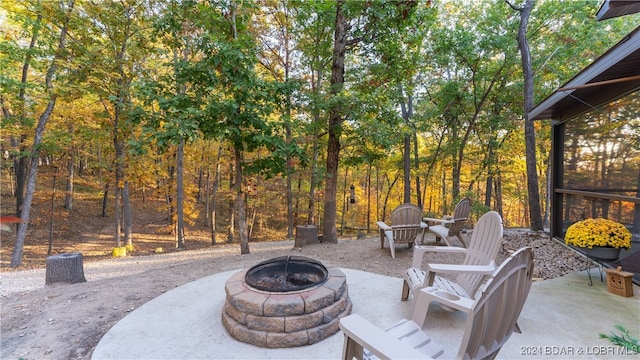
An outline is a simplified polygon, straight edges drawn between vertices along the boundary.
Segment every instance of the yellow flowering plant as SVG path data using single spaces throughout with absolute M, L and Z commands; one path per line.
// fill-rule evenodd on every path
M 575 223 L 568 227 L 564 240 L 566 244 L 584 248 L 603 247 L 624 248 L 629 249 L 631 245 L 631 240 L 632 236 L 629 230 L 623 225 L 617 222 L 608 219 L 600 218 L 589 218 Z

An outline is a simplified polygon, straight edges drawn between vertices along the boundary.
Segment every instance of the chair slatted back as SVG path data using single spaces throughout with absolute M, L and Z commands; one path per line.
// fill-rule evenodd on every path
M 532 281 L 534 252 L 530 247 L 524 247 L 515 252 L 506 260 L 500 266 L 479 290 L 476 296 L 476 301 L 469 315 L 458 358 L 473 359 L 493 359 L 516 328 L 517 321 L 531 288 Z
M 420 226 L 422 219 L 422 210 L 416 205 L 408 203 L 404 203 L 394 209 L 391 214 L 391 226 L 393 229 L 393 236 L 396 243 L 412 243 L 423 230 Z
M 470 242 L 463 264 L 466 265 L 488 265 L 494 262 L 502 244 L 503 228 L 501 215 L 494 211 L 489 211 L 482 216 L 475 225 Z M 456 277 L 456 283 L 465 289 L 468 294 L 474 294 L 480 286 L 485 277 L 485 275 L 462 273 Z
M 471 199 L 467 197 L 460 200 L 456 206 L 454 210 L 453 219 L 454 222 L 450 225 L 449 230 L 448 236 L 452 237 L 457 235 L 464 227 L 466 223 L 469 218 L 471 209 Z

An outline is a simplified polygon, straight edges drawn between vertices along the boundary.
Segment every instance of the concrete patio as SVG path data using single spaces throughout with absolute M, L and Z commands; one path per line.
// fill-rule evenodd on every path
M 152 300 L 134 311 L 115 325 L 101 340 L 92 355 L 92 359 L 337 359 L 341 356 L 343 337 L 340 332 L 314 345 L 282 349 L 266 349 L 240 342 L 230 337 L 222 325 L 221 312 L 225 299 L 224 284 L 236 270 L 209 276 L 174 289 Z M 635 336 L 640 335 L 640 289 L 634 285 L 634 297 L 624 297 L 609 293 L 605 282 L 600 281 L 598 271 L 592 268 L 593 286 L 589 286 L 587 272 L 580 272 L 559 278 L 535 282 L 519 320 L 523 333 L 513 335 L 497 357 L 503 359 L 533 358 L 600 359 L 629 354 L 622 348 L 612 345 L 608 340 L 599 338 L 600 333 L 610 334 L 616 324 L 624 325 Z M 379 326 L 384 327 L 409 314 L 409 303 L 400 301 L 402 279 L 342 268 L 346 276 L 354 313 L 358 313 Z M 456 356 L 464 325 L 464 315 L 445 311 L 432 303 L 424 329 L 445 349 L 444 359 Z

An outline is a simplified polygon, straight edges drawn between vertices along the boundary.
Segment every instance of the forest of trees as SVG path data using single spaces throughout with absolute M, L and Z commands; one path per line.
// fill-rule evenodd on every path
M 131 198 L 162 197 L 180 249 L 185 247 L 185 228 L 196 221 L 209 223 L 213 244 L 219 236 L 240 243 L 241 254 L 249 253 L 249 225 L 259 222 L 282 237 L 292 238 L 296 224 L 316 224 L 327 242 L 334 242 L 345 227 L 372 230 L 371 225 L 404 201 L 420 205 L 426 214 L 447 214 L 462 196 L 472 197 L 476 216 L 490 208 L 502 214 L 506 226 L 530 227 L 525 148 L 524 79 L 517 35 L 521 20 L 516 1 L 284 0 L 59 0 L 4 0 L 0 5 L 0 106 L 2 110 L 2 192 L 11 191 L 16 206 L 2 202 L 2 215 L 15 214 L 23 219 L 18 228 L 11 267 L 19 267 L 34 194 L 39 166 L 55 169 L 66 179 L 65 210 L 73 211 L 74 184 L 77 177 L 92 176 L 100 186 L 103 202 L 114 210 L 114 247 L 132 243 Z M 635 28 L 635 17 L 596 22 L 599 1 L 528 1 L 533 7 L 526 27 L 536 104 Z M 543 219 L 548 219 L 546 188 L 550 143 L 548 123 L 529 124 L 535 132 L 536 164 Z M 204 204 L 204 211 L 198 212 L 194 204 Z

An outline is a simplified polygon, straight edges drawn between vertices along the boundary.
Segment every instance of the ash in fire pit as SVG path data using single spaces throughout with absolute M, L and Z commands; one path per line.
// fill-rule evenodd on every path
M 288 256 L 274 258 L 260 263 L 249 269 L 245 276 L 245 282 L 250 286 L 259 290 L 273 292 L 284 292 L 299 291 L 322 284 L 327 280 L 328 272 L 325 266 L 321 263 L 308 257 Z

